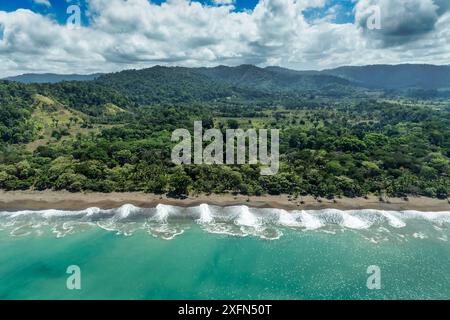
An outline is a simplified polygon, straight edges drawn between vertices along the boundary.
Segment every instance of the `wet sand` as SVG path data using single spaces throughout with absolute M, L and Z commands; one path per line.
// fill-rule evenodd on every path
M 71 210 L 81 210 L 90 207 L 98 207 L 104 209 L 115 208 L 125 204 L 132 204 L 139 207 L 150 208 L 163 204 L 185 207 L 198 205 L 205 203 L 212 205 L 223 206 L 246 205 L 250 207 L 265 208 L 277 208 L 291 210 L 304 209 L 308 210 L 332 208 L 342 210 L 373 209 L 398 211 L 407 210 L 414 210 L 427 212 L 450 211 L 450 205 L 448 201 L 423 197 L 410 197 L 408 201 L 398 198 L 390 198 L 388 203 L 379 201 L 378 197 L 373 196 L 366 198 L 345 198 L 333 200 L 321 199 L 317 200 L 312 197 L 300 197 L 296 199 L 287 195 L 273 196 L 249 196 L 239 195 L 235 196 L 230 194 L 222 195 L 207 195 L 191 196 L 185 199 L 176 199 L 158 195 L 142 193 L 73 193 L 62 191 L 14 191 L 10 192 L 0 191 L 0 210 L 44 210 L 48 209 Z

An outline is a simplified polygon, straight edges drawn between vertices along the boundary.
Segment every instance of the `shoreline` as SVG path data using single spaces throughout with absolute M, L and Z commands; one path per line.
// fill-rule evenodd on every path
M 153 208 L 160 204 L 186 207 L 197 206 L 204 203 L 224 207 L 242 205 L 257 208 L 276 208 L 288 210 L 310 210 L 331 209 L 348 210 L 369 209 L 399 211 L 411 210 L 429 212 L 450 211 L 450 205 L 447 199 L 442 200 L 424 197 L 410 197 L 408 201 L 398 198 L 389 198 L 389 203 L 381 202 L 375 195 L 367 198 L 345 198 L 333 200 L 321 199 L 321 203 L 311 196 L 301 197 L 297 199 L 290 199 L 288 195 L 271 196 L 250 196 L 225 194 L 221 195 L 214 194 L 210 195 L 189 196 L 185 199 L 170 198 L 164 195 L 147 194 L 139 192 L 123 193 L 72 193 L 65 191 L 0 191 L 0 210 L 8 211 L 21 210 L 45 210 L 52 209 L 73 211 L 86 209 L 90 207 L 98 207 L 102 209 L 110 209 L 119 207 L 125 204 L 130 204 L 145 208 Z

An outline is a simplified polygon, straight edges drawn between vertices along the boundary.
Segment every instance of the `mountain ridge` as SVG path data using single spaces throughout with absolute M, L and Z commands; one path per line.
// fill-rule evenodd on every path
M 197 99 L 197 93 L 201 92 L 201 97 L 208 96 L 213 99 L 227 96 L 231 96 L 237 92 L 250 91 L 273 94 L 296 93 L 319 91 L 337 94 L 341 92 L 367 90 L 381 90 L 405 92 L 412 91 L 441 91 L 450 92 L 450 65 L 409 64 L 389 65 L 346 66 L 318 71 L 312 70 L 296 70 L 275 66 L 259 67 L 254 65 L 245 64 L 236 66 L 197 67 L 199 68 L 163 66 L 158 65 L 148 68 L 136 70 L 132 69 L 112 73 L 83 75 L 71 74 L 27 74 L 6 78 L 7 81 L 15 81 L 28 84 L 33 83 L 58 83 L 66 81 L 91 81 L 112 87 L 128 95 L 135 93 L 148 95 L 139 102 L 145 102 L 150 99 L 158 101 L 158 93 L 163 91 L 174 97 L 180 94 L 183 98 Z

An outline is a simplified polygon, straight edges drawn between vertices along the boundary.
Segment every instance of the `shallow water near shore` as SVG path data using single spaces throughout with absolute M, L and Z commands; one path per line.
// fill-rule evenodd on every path
M 242 206 L 224 208 L 205 205 L 187 208 L 160 205 L 152 210 L 126 205 L 116 209 L 104 210 L 94 208 L 78 211 L 64 211 L 56 210 L 0 212 L 0 299 L 450 299 L 450 293 L 450 212 L 428 213 L 413 211 L 395 212 L 371 210 L 340 211 L 331 209 L 312 211 L 288 211 L 276 209 L 254 209 Z M 81 268 L 81 290 L 70 291 L 66 287 L 66 268 L 75 264 Z M 380 266 L 382 290 L 369 290 L 366 285 L 368 276 L 367 268 L 372 265 Z

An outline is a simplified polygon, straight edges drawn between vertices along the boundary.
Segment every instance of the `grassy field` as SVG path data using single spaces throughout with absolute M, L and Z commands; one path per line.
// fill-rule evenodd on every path
M 80 134 L 98 134 L 102 129 L 111 127 L 114 125 L 90 124 L 89 117 L 81 112 L 71 109 L 48 97 L 38 94 L 34 96 L 35 101 L 34 112 L 33 110 L 31 121 L 37 130 L 38 139 L 26 145 L 27 150 L 32 152 L 40 146 L 45 145 L 60 140 L 65 140 Z M 114 115 L 120 112 L 124 112 L 124 110 L 112 104 L 107 104 L 105 107 L 105 115 Z

